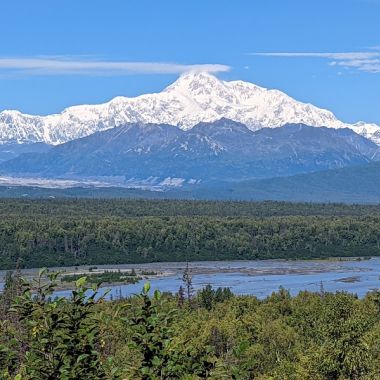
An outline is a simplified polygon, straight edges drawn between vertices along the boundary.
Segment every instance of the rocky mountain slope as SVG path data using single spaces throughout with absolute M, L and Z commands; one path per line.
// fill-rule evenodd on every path
M 250 131 L 244 124 L 225 119 L 210 123 L 200 123 L 187 131 L 168 124 L 155 124 L 129 123 L 123 126 L 100 132 L 53 147 L 47 153 L 25 153 L 16 158 L 0 164 L 0 174 L 7 175 L 52 178 L 81 178 L 120 177 L 123 183 L 145 182 L 150 185 L 158 185 L 179 186 L 204 182 L 231 180 L 240 181 L 245 179 L 278 177 L 365 164 L 380 159 L 380 146 L 346 128 L 334 129 L 322 127 L 316 128 L 300 124 L 288 124 L 280 128 L 264 128 L 257 131 Z

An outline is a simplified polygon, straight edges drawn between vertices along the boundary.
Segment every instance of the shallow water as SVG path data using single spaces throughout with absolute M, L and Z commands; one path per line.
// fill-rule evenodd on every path
M 306 261 L 285 261 L 281 260 L 251 261 L 197 262 L 190 263 L 193 279 L 194 290 L 199 289 L 210 283 L 214 288 L 221 287 L 229 287 L 235 294 L 254 295 L 263 298 L 282 287 L 287 289 L 294 295 L 303 290 L 319 291 L 322 283 L 325 291 L 334 291 L 342 290 L 355 293 L 361 298 L 369 291 L 380 288 L 380 258 L 371 258 L 373 259 L 359 261 L 354 259 L 341 261 L 337 260 L 325 261 L 314 260 Z M 149 280 L 152 290 L 159 289 L 160 291 L 177 292 L 179 287 L 182 283 L 182 273 L 187 263 L 161 263 L 126 265 L 118 265 L 96 266 L 100 269 L 129 269 L 133 268 L 156 271 L 163 274 Z M 124 297 L 141 292 L 143 283 L 148 280 L 144 280 L 139 283 L 130 285 L 103 286 L 99 292 L 103 293 L 109 291 L 107 298 L 115 298 Z M 26 277 L 34 277 L 38 270 L 25 270 L 22 274 Z M 68 296 L 72 293 L 67 290 L 55 292 L 56 296 Z M 5 272 L 0 270 L 0 281 L 4 277 Z M 88 267 L 77 267 L 77 272 Z M 74 268 L 63 268 L 69 271 L 74 271 Z M 0 288 L 4 285 L 0 282 Z

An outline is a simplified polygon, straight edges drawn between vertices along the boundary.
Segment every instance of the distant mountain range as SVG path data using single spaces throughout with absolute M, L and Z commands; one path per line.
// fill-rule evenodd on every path
M 380 146 L 348 129 L 316 128 L 301 124 L 289 124 L 277 129 L 264 128 L 254 132 L 250 130 L 243 124 L 226 119 L 211 123 L 199 123 L 187 132 L 175 126 L 164 124 L 150 124 L 132 123 L 119 127 L 100 132 L 56 146 L 44 153 L 24 153 L 17 157 L 0 164 L 0 173 L 8 175 L 50 178 L 100 178 L 118 177 L 123 182 L 132 185 L 158 185 L 179 186 L 218 181 L 240 181 L 250 179 L 278 177 L 365 164 L 374 161 L 380 160 Z
M 0 195 L 20 194 L 23 185 L 61 188 L 75 186 L 86 188 L 116 187 L 99 193 L 132 196 L 237 199 L 313 200 L 317 201 L 380 202 L 380 126 L 360 122 L 352 125 L 341 122 L 330 112 L 295 100 L 280 91 L 267 89 L 242 81 L 224 82 L 206 73 L 188 73 L 160 93 L 143 95 L 135 98 L 118 97 L 103 105 L 70 107 L 58 115 L 42 116 L 24 115 L 16 111 L 0 112 L 0 183 L 7 186 L 0 189 Z M 33 188 L 33 194 L 42 194 L 40 190 Z M 87 190 L 81 190 L 77 194 L 89 194 Z
M 117 97 L 107 103 L 98 105 L 84 105 L 67 108 L 60 114 L 41 116 L 26 115 L 16 111 L 4 111 L 0 113 L 0 143 L 43 143 L 55 145 L 86 136 L 96 132 L 131 123 L 171 124 L 185 130 L 190 129 L 201 122 L 212 122 L 224 118 L 243 123 L 251 130 L 280 127 L 286 124 L 303 124 L 316 127 L 349 128 L 380 145 L 380 129 L 379 125 L 360 122 L 352 125 L 340 121 L 329 111 L 297 101 L 280 91 L 264 88 L 248 82 L 240 81 L 222 81 L 207 73 L 189 73 L 183 75 L 175 82 L 159 93 L 142 95 L 134 98 Z

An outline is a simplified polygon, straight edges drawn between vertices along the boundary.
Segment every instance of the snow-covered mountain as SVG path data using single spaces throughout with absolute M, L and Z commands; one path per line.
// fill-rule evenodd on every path
M 280 127 L 288 123 L 300 123 L 317 127 L 325 126 L 332 128 L 350 128 L 380 145 L 380 126 L 361 122 L 352 125 L 344 123 L 336 118 L 332 112 L 297 101 L 280 91 L 265 88 L 243 81 L 222 81 L 209 73 L 186 73 L 160 93 L 147 94 L 132 98 L 124 97 L 116 97 L 107 103 L 98 105 L 85 105 L 70 107 L 59 114 L 44 116 L 36 116 L 23 114 L 17 111 L 4 111 L 0 113 L 0 143 L 32 143 L 41 142 L 49 144 L 58 144 L 89 135 L 95 132 L 130 123 L 148 123 L 176 125 L 185 130 L 190 129 L 200 122 L 212 122 L 224 117 L 245 124 L 250 130 L 257 130 L 266 127 Z

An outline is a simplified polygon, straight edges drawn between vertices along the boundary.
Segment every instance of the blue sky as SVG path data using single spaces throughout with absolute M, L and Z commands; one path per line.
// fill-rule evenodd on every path
M 118 95 L 133 96 L 148 92 L 159 91 L 174 80 L 181 72 L 194 67 L 216 72 L 221 79 L 242 79 L 270 88 L 277 88 L 300 100 L 330 109 L 342 120 L 352 122 L 359 120 L 380 123 L 380 0 L 193 0 L 189 1 L 137 0 L 1 0 L 0 5 L 0 109 L 15 109 L 34 114 L 46 114 L 60 111 L 65 107 L 76 104 L 104 102 Z

